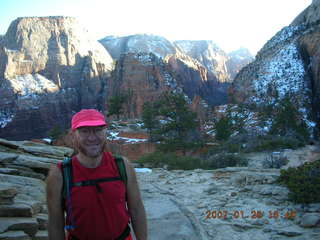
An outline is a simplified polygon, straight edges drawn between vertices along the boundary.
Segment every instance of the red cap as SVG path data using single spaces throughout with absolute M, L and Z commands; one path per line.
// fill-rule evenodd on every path
M 84 109 L 72 116 L 72 121 L 71 126 L 72 124 L 72 130 L 74 130 L 80 127 L 89 126 L 100 126 L 107 125 L 105 119 L 104 115 L 98 111 L 94 109 Z

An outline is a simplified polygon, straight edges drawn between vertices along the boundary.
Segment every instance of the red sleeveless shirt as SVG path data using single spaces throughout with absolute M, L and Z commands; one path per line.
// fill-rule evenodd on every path
M 126 191 L 126 187 L 124 182 L 120 180 L 104 182 L 99 183 L 99 190 L 95 185 L 85 186 L 73 186 L 71 192 L 71 202 L 73 221 L 76 227 L 72 230 L 69 230 L 67 239 L 71 239 L 71 235 L 80 240 L 112 240 L 118 238 L 125 229 L 130 219 L 126 204 L 126 200 L 125 195 Z M 72 158 L 73 182 L 77 182 L 102 178 L 114 177 L 118 177 L 119 175 L 118 169 L 114 159 L 110 153 L 105 152 L 100 165 L 95 168 L 89 168 L 82 166 L 76 156 Z M 66 219 L 68 225 L 70 223 L 70 219 Z

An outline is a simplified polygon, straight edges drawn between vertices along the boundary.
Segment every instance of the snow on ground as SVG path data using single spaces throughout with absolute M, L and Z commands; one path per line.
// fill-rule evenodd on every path
M 121 133 L 114 131 L 108 131 L 108 135 L 110 136 L 107 136 L 107 140 L 114 141 L 118 140 L 123 141 L 126 143 L 131 144 L 137 143 L 146 142 L 149 140 L 147 139 L 143 139 L 133 138 L 123 137 L 117 136 Z
M 141 173 L 151 173 L 152 171 L 152 169 L 148 168 L 135 168 L 135 171 Z
M 0 111 L 0 128 L 2 128 L 6 127 L 6 125 L 12 121 L 14 117 L 14 114 L 11 113 L 6 111 Z
M 151 66 L 155 64 L 154 61 L 154 56 L 152 54 L 148 53 L 138 53 L 133 57 L 135 58 L 140 62 L 147 66 Z
M 298 50 L 294 44 L 289 44 L 284 48 L 270 61 L 265 64 L 258 74 L 254 82 L 254 87 L 259 97 L 258 99 L 252 99 L 250 100 L 265 102 L 265 96 L 269 95 L 268 91 L 272 90 L 276 90 L 280 98 L 282 98 L 288 93 L 302 95 L 307 95 L 307 86 L 305 86 L 305 82 L 304 78 L 306 73 L 304 67 L 304 65 Z

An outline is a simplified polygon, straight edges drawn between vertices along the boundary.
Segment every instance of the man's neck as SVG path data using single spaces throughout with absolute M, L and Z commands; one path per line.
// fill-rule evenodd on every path
M 90 168 L 95 168 L 99 166 L 102 160 L 102 155 L 103 157 L 102 153 L 100 156 L 94 158 L 90 157 L 87 156 L 80 152 L 80 153 L 77 154 L 77 158 L 81 164 L 82 165 L 85 167 Z

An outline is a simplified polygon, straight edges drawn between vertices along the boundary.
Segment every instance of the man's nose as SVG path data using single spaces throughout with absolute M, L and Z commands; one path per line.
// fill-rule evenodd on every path
M 88 139 L 91 140 L 95 140 L 97 138 L 97 134 L 93 131 L 89 131 Z

